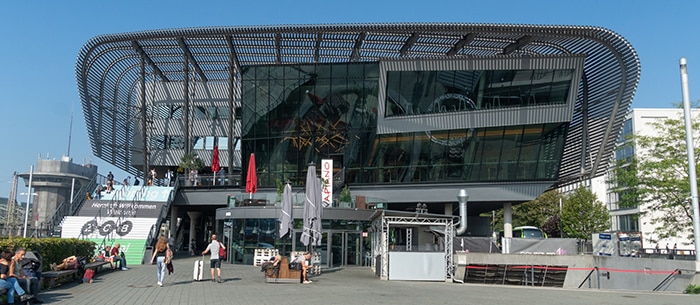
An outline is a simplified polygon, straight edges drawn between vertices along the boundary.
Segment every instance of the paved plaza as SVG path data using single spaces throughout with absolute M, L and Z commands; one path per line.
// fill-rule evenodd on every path
M 95 282 L 88 284 L 67 284 L 50 290 L 42 291 L 39 296 L 47 304 L 103 305 L 116 304 L 252 304 L 256 305 L 271 304 L 302 304 L 306 305 L 325 304 L 535 304 L 539 305 L 584 304 L 699 304 L 700 295 L 686 295 L 679 293 L 660 293 L 629 291 L 574 290 L 558 288 L 534 288 L 528 287 L 463 284 L 439 282 L 393 281 L 383 281 L 376 277 L 368 267 L 341 268 L 324 270 L 323 274 L 311 278 L 313 284 L 278 284 L 266 283 L 259 267 L 227 264 L 222 267 L 224 283 L 211 282 L 208 268 L 204 272 L 205 281 L 197 282 L 192 281 L 194 257 L 177 257 L 174 261 L 175 274 L 167 276 L 163 287 L 156 286 L 156 267 L 152 265 L 133 265 L 128 271 L 102 272 L 97 275 Z M 204 266 L 208 267 L 208 259 Z

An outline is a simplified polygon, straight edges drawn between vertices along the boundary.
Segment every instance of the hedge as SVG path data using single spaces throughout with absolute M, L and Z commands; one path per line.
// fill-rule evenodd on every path
M 74 255 L 80 257 L 92 258 L 95 252 L 96 244 L 91 241 L 72 238 L 18 238 L 4 238 L 0 239 L 0 250 L 8 250 L 13 251 L 21 246 L 28 251 L 38 251 L 41 255 L 43 260 L 42 267 L 42 271 L 46 271 L 50 269 L 50 263 L 61 263 L 64 258 Z

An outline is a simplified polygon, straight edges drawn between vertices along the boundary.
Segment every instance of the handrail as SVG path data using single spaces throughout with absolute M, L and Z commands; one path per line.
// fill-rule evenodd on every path
M 681 274 L 681 272 L 679 269 L 675 269 L 664 278 L 652 291 L 659 291 L 659 289 L 663 286 L 674 276 L 678 274 Z
M 179 188 L 179 184 L 176 182 L 170 194 L 166 203 L 162 206 L 156 222 L 152 227 L 146 240 L 146 246 L 154 246 L 157 241 L 158 236 L 160 232 L 160 228 L 167 217 L 167 213 L 170 211 L 170 207 Z
M 585 282 L 589 280 L 593 272 L 598 270 L 598 267 L 594 267 L 584 279 L 577 288 L 581 288 Z
M 62 221 L 65 216 L 71 216 L 76 214 L 80 209 L 86 200 L 85 195 L 88 191 L 91 195 L 99 183 L 97 182 L 98 178 L 106 179 L 107 178 L 96 173 L 93 178 L 75 193 L 72 199 L 65 200 L 59 204 L 57 206 L 52 216 L 48 218 L 46 225 L 47 231 L 49 234 L 53 234 L 57 225 Z M 38 228 L 35 228 L 35 231 L 32 235 L 37 233 Z M 73 203 L 71 207 L 71 202 Z

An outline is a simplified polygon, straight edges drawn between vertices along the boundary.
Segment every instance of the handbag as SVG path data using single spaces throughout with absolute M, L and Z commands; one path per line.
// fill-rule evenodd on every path
M 222 260 L 226 260 L 227 258 L 227 252 L 226 250 L 220 242 L 219 244 L 220 248 L 219 249 L 219 258 Z
M 174 273 L 174 268 L 172 262 L 170 262 L 166 264 L 166 267 L 169 273 L 167 274 L 171 274 Z

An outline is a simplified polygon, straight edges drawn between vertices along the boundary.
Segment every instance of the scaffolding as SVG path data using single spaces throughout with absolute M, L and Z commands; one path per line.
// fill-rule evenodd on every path
M 374 260 L 372 263 L 372 268 L 376 275 L 385 280 L 392 279 L 389 260 L 390 252 L 401 252 L 409 254 L 414 254 L 418 256 L 425 252 L 418 251 L 418 249 L 414 249 L 414 231 L 421 230 L 429 231 L 442 238 L 438 246 L 442 253 L 444 258 L 444 281 L 453 279 L 454 275 L 453 244 L 455 233 L 455 220 L 459 217 L 451 215 L 430 214 L 424 213 L 383 210 L 378 210 L 370 219 L 372 223 L 371 229 L 372 233 L 372 251 Z M 405 247 L 398 249 L 394 248 L 395 244 L 391 232 L 395 229 L 400 229 L 405 230 Z M 420 260 L 414 260 L 414 262 L 420 262 Z M 412 269 L 407 266 L 406 269 Z

